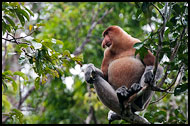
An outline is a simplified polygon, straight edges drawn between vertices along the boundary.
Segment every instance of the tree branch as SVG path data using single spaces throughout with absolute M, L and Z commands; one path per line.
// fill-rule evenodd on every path
M 19 44 L 25 44 L 29 45 L 29 43 L 17 41 L 18 40 L 14 41 L 11 41 L 14 39 L 1 38 L 4 39 L 6 41 L 8 41 L 12 43 Z
M 34 86 L 30 88 L 24 97 L 20 99 L 20 101 L 16 106 L 18 107 L 16 108 L 20 110 L 21 108 L 21 106 L 24 102 L 35 89 L 35 86 Z M 7 116 L 3 118 L 2 119 L 2 123 L 4 123 L 10 118 Z
M 35 89 L 35 86 L 34 86 L 30 88 L 24 97 L 22 97 L 20 102 L 18 103 L 17 108 L 20 109 L 22 104 L 24 103 L 24 102 L 30 95 Z
M 108 11 L 107 9 L 101 18 L 99 18 L 97 22 L 94 21 L 91 26 L 87 34 L 86 38 L 83 42 L 81 46 L 77 48 L 76 49 L 73 54 L 75 55 L 79 55 L 83 50 L 85 45 L 90 41 L 89 39 L 91 36 L 92 31 L 95 27 L 96 25 L 100 23 L 103 18 L 111 12 L 113 11 L 113 8 L 112 8 Z
M 177 53 L 182 41 L 182 39 L 187 31 L 187 26 L 185 26 L 182 32 L 178 41 L 176 40 L 177 41 L 176 44 L 177 42 L 176 46 L 175 46 L 173 51 L 170 57 L 170 61 L 171 63 L 174 59 Z M 167 77 L 169 69 L 170 69 L 170 65 L 168 64 L 166 68 L 166 70 L 164 76 L 157 86 L 160 87 L 162 85 L 163 85 L 164 82 Z
M 4 49 L 4 53 L 2 61 L 2 70 L 4 70 L 5 69 L 6 61 L 7 47 L 6 43 L 7 45 L 7 40 L 5 40 L 4 47 L 5 51 Z M 7 33 L 6 38 L 8 38 L 8 34 Z
M 163 19 L 163 23 L 161 27 L 160 28 L 159 30 L 158 28 L 158 35 L 159 39 L 158 48 L 156 55 L 155 63 L 154 67 L 155 65 L 154 72 L 153 70 L 154 76 L 153 80 L 155 83 L 154 79 L 155 81 L 155 77 L 159 62 L 159 58 L 160 52 L 162 48 L 162 45 L 164 33 L 167 21 L 168 21 L 169 17 L 167 16 L 168 8 L 168 2 L 166 2 L 164 8 L 164 14 L 161 13 L 159 9 L 153 4 L 152 5 L 158 10 L 159 10 L 159 12 L 161 15 Z
M 183 64 L 182 64 L 178 71 L 178 73 L 175 78 L 173 82 L 169 87 L 164 90 L 165 91 L 169 90 L 170 91 L 173 85 L 175 85 L 177 81 L 179 76 L 180 76 L 181 79 L 183 75 L 184 70 L 183 72 L 184 66 Z M 166 96 L 169 92 L 166 92 L 166 94 L 162 96 L 162 97 L 157 100 L 150 103 L 150 104 L 154 104 L 154 103 L 158 102 Z M 179 85 L 180 80 L 178 83 Z
M 97 125 L 97 120 L 95 114 L 94 108 L 91 104 L 90 107 L 90 109 L 87 117 L 85 121 L 85 124 L 90 124 L 91 120 L 93 120 L 95 125 L 96 123 Z M 90 86 L 88 83 L 87 88 L 89 94 L 88 97 L 91 97 L 92 90 L 91 92 L 90 87 Z M 90 102 L 92 101 L 88 101 Z M 91 103 L 89 103 L 89 104 L 90 104 Z

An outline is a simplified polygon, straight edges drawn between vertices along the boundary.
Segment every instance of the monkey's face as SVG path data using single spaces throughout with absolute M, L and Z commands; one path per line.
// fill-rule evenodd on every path
M 104 40 L 102 42 L 102 47 L 105 48 L 109 47 L 112 48 L 114 44 L 115 45 L 119 44 L 119 42 L 121 42 L 122 35 L 121 31 L 122 33 L 122 29 L 120 27 L 116 26 L 111 26 L 109 27 L 104 31 L 102 35 L 104 36 Z

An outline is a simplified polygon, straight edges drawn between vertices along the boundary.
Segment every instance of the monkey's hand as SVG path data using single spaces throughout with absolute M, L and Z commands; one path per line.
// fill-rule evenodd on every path
M 130 97 L 131 94 L 128 92 L 128 88 L 124 85 L 124 86 L 119 87 L 116 91 L 118 99 L 119 99 L 120 106 L 122 110 L 124 110 L 124 106 L 123 102 Z
M 85 77 L 85 79 L 88 83 L 93 84 L 93 83 L 95 79 L 96 73 L 95 66 L 92 64 L 88 64 L 88 65 L 84 71 Z

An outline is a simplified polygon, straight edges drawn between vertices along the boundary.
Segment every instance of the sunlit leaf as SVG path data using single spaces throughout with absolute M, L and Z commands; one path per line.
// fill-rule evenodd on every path
M 25 23 L 25 20 L 23 16 L 22 16 L 18 10 L 15 10 L 16 13 L 18 17 L 20 22 L 22 25 L 23 27 Z
M 12 112 L 11 110 L 10 115 L 14 116 L 15 115 L 17 119 L 18 119 L 21 124 L 23 123 L 23 118 L 24 116 L 20 110 L 16 109 L 12 109 Z
M 6 75 L 12 76 L 13 75 L 12 71 L 8 70 L 6 71 L 1 74 Z
M 135 43 L 133 47 L 137 49 L 137 50 L 141 48 L 144 44 L 145 43 L 139 42 L 137 43 Z
M 6 79 L 10 81 L 12 81 L 13 90 L 16 91 L 17 91 L 17 85 L 15 81 L 15 80 L 10 77 L 6 76 Z
M 47 80 L 47 76 L 45 75 L 43 75 L 42 78 L 42 84 L 45 84 Z
M 24 9 L 19 9 L 18 11 L 25 17 L 26 17 L 26 18 L 29 22 L 30 19 L 28 13 L 23 10 Z
M 40 24 L 36 24 L 37 28 L 41 26 L 45 26 L 45 24 L 39 23 Z
M 2 95 L 2 104 L 4 108 L 5 106 L 6 111 L 10 111 L 11 105 L 11 104 L 8 100 L 7 96 L 6 95 Z M 9 116 L 9 115 L 8 114 L 8 116 Z
M 24 80 L 28 80 L 28 78 L 23 72 L 17 71 L 13 73 L 15 74 L 13 75 L 18 75 L 24 79 Z
M 55 70 L 50 69 L 50 70 L 53 74 L 55 76 L 58 78 L 59 78 L 59 73 Z
M 65 56 L 70 56 L 70 51 L 69 50 L 65 50 L 62 55 Z
M 35 87 L 37 91 L 39 88 L 40 81 L 40 77 L 36 77 L 35 82 Z
M 31 31 L 33 27 L 33 25 L 29 25 L 29 31 Z
M 24 7 L 30 14 L 30 15 L 34 16 L 33 12 L 31 11 L 26 7 Z

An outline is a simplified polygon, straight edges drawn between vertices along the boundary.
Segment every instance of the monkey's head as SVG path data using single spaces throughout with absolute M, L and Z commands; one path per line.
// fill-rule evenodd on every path
M 113 50 L 118 49 L 124 49 L 131 48 L 134 44 L 135 43 L 141 41 L 137 39 L 135 38 L 134 38 L 127 33 L 121 28 L 118 26 L 111 26 L 107 28 L 102 34 L 104 38 L 104 40 L 102 42 L 102 47 L 105 48 L 107 47 L 112 49 L 113 48 L 115 49 Z
M 122 33 L 122 29 L 118 26 L 111 26 L 107 28 L 102 34 L 104 38 L 104 40 L 102 42 L 102 46 L 103 48 L 110 47 L 114 44 L 115 41 L 119 41 L 115 39 L 121 38 L 119 37 L 122 35 L 121 31 Z

